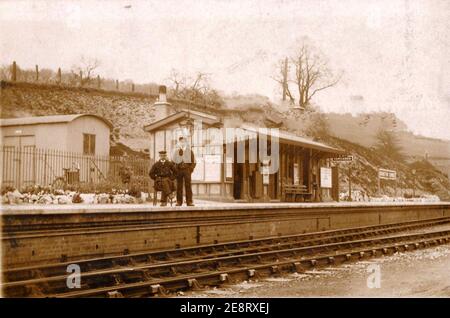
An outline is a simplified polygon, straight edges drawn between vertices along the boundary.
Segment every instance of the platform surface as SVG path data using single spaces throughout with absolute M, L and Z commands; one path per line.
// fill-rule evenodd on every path
M 281 202 L 271 203 L 230 203 L 200 200 L 196 200 L 195 206 L 191 207 L 184 205 L 182 207 L 169 205 L 165 207 L 155 206 L 151 203 L 133 204 L 81 204 L 51 205 L 30 204 L 4 205 L 0 206 L 0 215 L 29 214 L 91 213 L 108 212 L 131 212 L 174 211 L 211 211 L 219 209 L 226 210 L 251 210 L 284 208 L 317 208 L 374 207 L 405 206 L 450 206 L 450 202 L 348 202 L 328 202 L 306 203 L 302 202 L 296 203 Z

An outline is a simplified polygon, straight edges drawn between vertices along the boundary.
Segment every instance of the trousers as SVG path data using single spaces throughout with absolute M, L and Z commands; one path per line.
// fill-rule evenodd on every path
M 193 198 L 191 180 L 191 170 L 187 168 L 184 168 L 179 170 L 177 176 L 177 204 L 182 204 L 183 202 L 183 183 L 186 193 L 186 203 L 189 204 L 193 203 Z

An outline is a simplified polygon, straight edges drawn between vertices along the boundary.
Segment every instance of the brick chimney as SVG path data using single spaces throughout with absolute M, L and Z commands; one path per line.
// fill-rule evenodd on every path
M 167 117 L 172 114 L 172 109 L 171 104 L 167 102 L 166 90 L 167 92 L 166 86 L 162 85 L 160 86 L 159 87 L 159 97 L 157 101 L 153 104 L 153 110 L 155 117 L 154 116 L 154 121 L 158 121 Z

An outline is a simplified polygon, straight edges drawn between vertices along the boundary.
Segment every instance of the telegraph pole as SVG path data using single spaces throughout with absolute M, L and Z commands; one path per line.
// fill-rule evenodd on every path
M 13 61 L 12 67 L 11 70 L 11 81 L 15 82 L 17 79 L 17 66 L 16 61 Z
M 377 182 L 378 192 L 378 196 L 381 196 L 381 188 L 380 173 L 380 168 L 378 168 L 377 173 Z
M 286 100 L 287 90 L 287 82 L 288 64 L 288 58 L 286 57 L 284 62 L 283 77 L 283 93 L 282 100 L 284 101 Z
M 349 185 L 349 201 L 352 201 L 352 186 L 351 182 L 352 174 L 352 166 L 350 163 L 348 171 Z

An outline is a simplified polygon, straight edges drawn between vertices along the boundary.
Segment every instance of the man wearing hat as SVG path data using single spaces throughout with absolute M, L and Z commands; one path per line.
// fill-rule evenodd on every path
M 181 136 L 178 141 L 177 147 L 175 147 L 172 158 L 176 166 L 177 174 L 177 206 L 181 206 L 183 202 L 183 182 L 185 187 L 186 195 L 186 202 L 187 206 L 194 206 L 193 201 L 192 189 L 191 182 L 191 175 L 196 165 L 195 158 L 194 154 L 190 148 L 185 137 Z
M 155 191 L 162 191 L 161 198 L 161 206 L 166 206 L 168 197 L 175 189 L 174 180 L 176 177 L 176 169 L 175 165 L 172 161 L 168 160 L 166 151 L 159 151 L 160 158 L 152 167 L 149 173 L 150 178 L 155 181 Z

